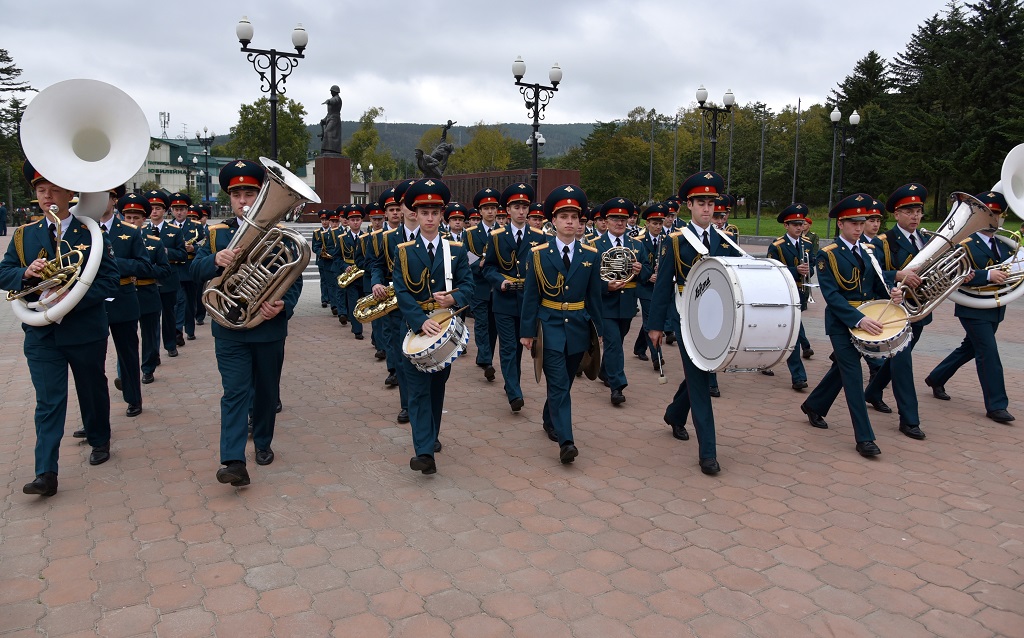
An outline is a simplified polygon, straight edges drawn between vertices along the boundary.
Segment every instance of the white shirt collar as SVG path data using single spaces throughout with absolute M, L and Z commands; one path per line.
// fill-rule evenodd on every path
M 841 235 L 837 235 L 837 238 L 841 240 L 847 248 L 851 250 L 854 248 L 855 244 L 852 244 L 845 239 L 846 238 Z
M 60 232 L 59 234 L 62 238 L 69 228 L 74 217 L 74 216 L 70 214 L 60 222 Z M 48 222 L 48 230 L 50 226 Z
M 568 244 L 562 242 L 561 239 L 555 236 L 557 251 L 561 257 L 564 253 L 564 247 L 568 245 L 569 251 L 569 257 L 571 261 L 574 253 L 574 248 L 575 240 Z
M 920 248 L 921 244 L 921 238 L 915 230 L 913 233 L 904 229 L 897 224 L 896 227 L 904 236 L 909 242 L 911 234 L 915 235 L 915 240 Z

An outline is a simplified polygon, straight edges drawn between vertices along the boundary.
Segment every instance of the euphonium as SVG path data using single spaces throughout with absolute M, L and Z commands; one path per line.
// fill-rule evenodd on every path
M 364 275 L 364 270 L 357 267 L 354 267 L 344 272 L 337 277 L 337 283 L 339 287 L 343 289 L 348 287 L 352 283 Z
M 616 281 L 629 282 L 634 278 L 633 265 L 637 260 L 634 251 L 628 248 L 620 246 L 615 246 L 601 254 L 600 275 L 601 279 L 607 282 Z
M 353 313 L 354 318 L 361 323 L 366 323 L 380 318 L 397 309 L 398 305 L 393 283 L 386 286 L 386 295 L 385 299 L 379 300 L 371 294 L 358 299 L 355 307 Z
M 80 302 L 95 279 L 103 257 L 103 236 L 97 221 L 103 214 L 109 201 L 109 189 L 125 183 L 145 161 L 149 148 L 149 125 L 140 107 L 130 96 L 113 86 L 100 81 L 79 79 L 60 82 L 49 87 L 34 98 L 24 112 L 20 125 L 22 147 L 26 156 L 40 174 L 56 185 L 79 193 L 79 202 L 69 210 L 89 231 L 91 249 L 85 261 L 80 250 L 60 255 L 46 265 L 43 284 L 9 295 L 14 313 L 21 322 L 34 326 L 43 326 L 60 321 Z M 53 291 L 47 301 L 26 302 L 22 297 L 48 289 Z
M 999 228 L 999 216 L 976 198 L 966 193 L 954 192 L 951 196 L 953 205 L 947 217 L 921 250 L 904 268 L 914 271 L 923 281 L 917 288 L 903 287 L 904 305 L 912 322 L 919 321 L 927 316 L 943 301 L 958 289 L 963 281 L 973 270 L 967 250 L 961 243 L 977 231 L 989 228 Z
M 203 293 L 202 300 L 213 319 L 219 324 L 230 329 L 250 329 L 262 323 L 261 303 L 279 301 L 309 263 L 311 250 L 304 237 L 296 230 L 276 226 L 286 215 L 300 208 L 307 202 L 320 203 L 320 197 L 296 176 L 275 161 L 260 156 L 260 161 L 266 169 L 266 178 L 252 206 L 248 208 L 226 249 L 242 249 L 235 260 L 218 276 L 208 282 Z

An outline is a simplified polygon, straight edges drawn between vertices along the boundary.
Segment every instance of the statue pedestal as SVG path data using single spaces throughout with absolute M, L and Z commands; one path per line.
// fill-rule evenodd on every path
M 300 220 L 304 222 L 318 222 L 316 214 L 319 209 L 328 209 L 332 210 L 351 201 L 351 162 L 349 158 L 337 156 L 316 157 L 314 168 L 315 190 L 321 199 L 321 204 L 307 204 L 304 208 Z

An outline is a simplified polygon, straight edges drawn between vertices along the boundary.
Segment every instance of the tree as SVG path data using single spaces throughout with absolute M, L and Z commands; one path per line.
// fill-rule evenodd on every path
M 450 157 L 448 168 L 448 172 L 452 174 L 459 173 L 470 173 L 507 170 L 511 160 L 511 148 L 515 145 L 525 145 L 505 135 L 503 130 L 498 126 L 487 126 L 483 122 L 479 122 L 469 129 L 471 140 Z
M 377 119 L 383 115 L 384 107 L 370 107 L 359 119 L 359 127 L 343 150 L 345 155 L 350 158 L 353 163 L 353 178 L 360 181 L 363 177 L 355 169 L 355 164 L 360 164 L 364 167 L 374 166 L 373 171 L 377 177 L 378 181 L 386 181 L 399 178 L 397 163 L 391 154 L 378 148 L 380 139 L 375 123 Z
M 264 97 L 251 104 L 240 105 L 238 124 L 230 129 L 231 140 L 222 147 L 225 155 L 241 158 L 254 159 L 260 156 L 270 156 L 270 100 Z M 304 165 L 306 161 L 310 134 L 303 121 L 306 111 L 302 105 L 286 97 L 280 97 L 278 106 L 277 133 L 279 163 L 291 162 L 295 166 Z
M 6 200 L 11 208 L 26 205 L 29 199 L 27 187 L 21 178 L 21 170 L 23 159 L 18 132 L 18 127 L 26 104 L 14 94 L 35 91 L 27 82 L 20 79 L 22 71 L 14 62 L 6 49 L 0 49 L 0 96 L 10 96 L 0 98 L 0 185 L 1 199 Z

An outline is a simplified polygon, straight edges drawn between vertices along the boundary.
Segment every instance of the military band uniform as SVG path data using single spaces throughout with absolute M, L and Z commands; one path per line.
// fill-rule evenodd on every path
M 39 282 L 35 278 L 25 279 L 26 269 L 38 258 L 54 260 L 56 243 L 60 241 L 62 253 L 80 249 L 83 254 L 83 268 L 93 250 L 102 250 L 102 256 L 97 274 L 81 300 L 61 321 L 40 327 L 22 324 L 25 335 L 24 352 L 36 395 L 34 418 L 36 432 L 35 455 L 36 480 L 25 486 L 24 492 L 49 496 L 56 493 L 60 441 L 64 432 L 67 407 L 69 366 L 73 375 L 88 442 L 94 449 L 89 462 L 96 465 L 109 459 L 110 429 L 110 400 L 104 368 L 107 349 L 108 322 L 104 299 L 116 296 L 119 285 L 119 275 L 109 241 L 104 237 L 102 246 L 93 246 L 91 235 L 83 223 L 71 214 L 51 229 L 52 222 L 44 219 L 16 229 L 0 264 L 0 288 L 15 292 Z M 35 188 L 43 179 L 26 160 L 24 170 L 27 181 Z M 27 301 L 36 301 L 39 295 L 26 296 Z
M 879 453 L 865 403 L 861 357 L 851 339 L 850 329 L 857 327 L 866 316 L 857 308 L 866 301 L 889 298 L 888 282 L 880 279 L 859 244 L 849 245 L 845 238 L 838 236 L 833 242 L 819 251 L 816 267 L 821 294 L 826 304 L 825 315 L 825 330 L 832 344 L 834 357 L 830 368 L 800 407 L 813 427 L 828 428 L 824 420 L 841 390 L 844 392 L 854 431 L 858 452 L 865 456 L 872 456 Z M 829 214 L 835 218 L 862 222 L 865 218 L 869 196 L 861 194 L 855 194 L 843 199 Z
M 802 285 L 805 279 L 797 270 L 801 264 L 811 264 L 810 259 L 813 249 L 811 242 L 803 236 L 793 237 L 787 232 L 772 243 L 767 249 L 767 257 L 776 260 L 785 265 L 798 288 L 800 307 L 801 312 L 806 312 L 808 303 L 809 289 Z M 807 386 L 807 375 L 802 360 L 801 354 L 802 343 L 806 341 L 805 329 L 801 320 L 797 341 L 792 352 L 786 361 L 790 374 L 792 386 L 797 390 Z M 810 221 L 807 217 L 808 211 L 806 205 L 794 203 L 782 211 L 777 219 L 782 224 L 793 221 Z M 815 271 L 812 266 L 806 278 L 808 284 L 813 277 Z
M 326 234 L 331 229 L 323 226 L 312 231 L 311 251 L 315 258 L 315 262 L 317 266 L 320 278 L 320 288 L 321 304 L 325 307 L 330 304 L 329 285 L 331 283 L 329 277 L 329 264 L 328 260 L 324 255 L 324 238 Z M 319 215 L 322 222 L 326 222 L 327 216 L 327 210 L 320 210 Z
M 175 314 L 175 307 L 180 286 L 180 266 L 188 263 L 183 236 L 178 228 L 174 226 L 165 218 L 159 225 L 153 224 L 153 234 L 159 236 L 164 247 L 171 268 L 166 277 L 158 280 L 161 302 L 161 334 L 164 347 L 172 356 L 176 356 L 177 340 Z M 151 205 L 156 203 L 169 208 L 169 200 L 161 191 L 150 191 L 145 194 Z
M 881 412 L 892 412 L 884 403 L 882 396 L 884 389 L 891 381 L 899 415 L 900 431 L 912 438 L 924 439 L 924 435 L 920 428 L 920 420 L 913 368 L 913 351 L 922 334 L 924 327 L 933 321 L 930 314 L 922 319 L 911 323 L 912 338 L 909 345 L 891 358 L 885 360 L 874 377 L 865 388 L 865 400 Z M 898 225 L 877 238 L 888 244 L 891 263 L 882 266 L 885 271 L 898 271 L 905 268 L 928 241 L 918 229 L 909 234 L 914 238 L 913 243 Z M 919 184 L 908 184 L 895 191 L 886 203 L 886 208 L 892 212 L 908 199 L 921 203 L 926 197 L 926 191 Z M 913 186 L 913 195 L 908 196 Z
M 950 398 L 945 393 L 944 386 L 962 366 L 974 359 L 988 417 L 999 422 L 1011 422 L 1015 418 L 1007 411 L 1008 401 L 1003 371 L 995 335 L 1005 315 L 1006 308 L 1003 304 L 993 308 L 975 308 L 955 303 L 954 315 L 958 318 L 966 333 L 962 343 L 931 371 L 924 381 L 935 390 L 938 398 Z M 973 276 L 966 285 L 976 287 L 988 286 L 990 274 L 986 269 L 1002 263 L 1008 256 L 1006 247 L 1001 247 L 999 239 L 976 232 L 963 242 L 974 270 Z M 979 193 L 978 198 L 991 208 L 1000 212 L 1006 212 L 1005 199 L 1000 193 Z
M 491 289 L 489 283 L 483 273 L 484 257 L 490 241 L 490 232 L 499 226 L 487 227 L 482 219 L 477 224 L 465 230 L 466 239 L 465 246 L 471 256 L 469 260 L 474 283 L 474 298 L 471 304 L 471 312 L 474 319 L 474 339 L 477 350 L 476 359 L 477 366 L 484 368 L 488 380 L 492 381 L 494 377 L 493 366 L 493 356 L 497 340 L 497 330 L 491 306 Z M 497 204 L 500 193 L 494 189 L 484 188 L 474 196 L 474 208 L 490 204 Z
M 195 306 L 197 295 L 197 287 L 189 272 L 189 265 L 194 259 L 199 241 L 202 237 L 202 233 L 197 223 L 187 218 L 180 222 L 174 221 L 170 222 L 179 228 L 185 253 L 184 261 L 174 265 L 178 272 L 180 287 L 175 306 L 175 324 L 177 336 L 185 335 L 189 340 L 195 339 Z M 173 193 L 170 198 L 172 207 L 181 205 L 192 206 L 190 197 L 181 193 Z M 187 251 L 191 245 L 192 252 Z
M 401 365 L 404 358 L 401 349 L 403 340 L 407 332 L 402 313 L 397 311 L 393 311 L 384 317 L 389 320 L 390 344 L 392 348 L 395 369 L 400 395 L 400 405 L 399 422 L 409 422 L 410 416 L 409 389 L 408 391 L 406 368 Z M 383 238 L 384 252 L 378 262 L 381 266 L 381 272 L 386 274 L 390 281 L 394 283 L 395 270 L 398 266 L 398 246 L 409 241 L 415 241 L 417 234 L 416 230 L 411 230 L 404 223 L 396 229 L 385 231 Z
M 136 280 L 153 280 L 155 270 L 148 257 L 141 233 L 133 226 L 115 216 L 101 225 L 111 245 L 120 275 L 120 283 L 117 295 L 110 301 L 106 302 L 109 328 L 117 354 L 118 376 L 121 380 L 123 401 L 128 404 L 128 416 L 136 416 L 141 410 L 142 403 L 139 334 L 140 307 L 136 289 Z
M 343 312 L 349 319 L 352 334 L 358 339 L 363 339 L 363 326 L 354 316 L 354 308 L 362 294 L 362 275 L 345 288 L 339 288 L 339 313 Z M 339 244 L 341 248 L 341 260 L 339 264 L 339 275 L 343 273 L 350 267 L 362 268 L 359 262 L 362 258 L 359 254 L 359 240 L 346 225 L 340 238 Z
M 167 257 L 167 252 L 160 238 L 154 234 L 151 226 L 142 229 L 144 246 L 154 271 L 153 278 L 136 279 L 136 288 L 140 311 L 139 324 L 140 328 L 142 384 L 151 383 L 154 379 L 155 368 L 160 364 L 160 353 L 161 333 L 160 320 L 162 305 L 158 282 L 161 277 L 166 278 L 172 270 Z
M 576 372 L 591 344 L 592 326 L 600 336 L 603 330 L 599 255 L 597 249 L 577 240 L 564 245 L 558 237 L 549 237 L 548 241 L 533 248 L 531 258 L 524 263 L 524 293 L 520 329 L 521 337 L 535 339 L 542 333 L 543 349 L 543 373 L 546 383 L 546 399 L 542 413 L 543 426 L 549 437 L 559 443 L 562 463 L 571 462 L 577 455 L 573 430 L 571 391 Z M 574 206 L 585 210 L 586 196 L 582 189 L 572 186 L 563 186 L 554 190 L 545 200 L 545 211 L 550 221 L 561 208 Z

